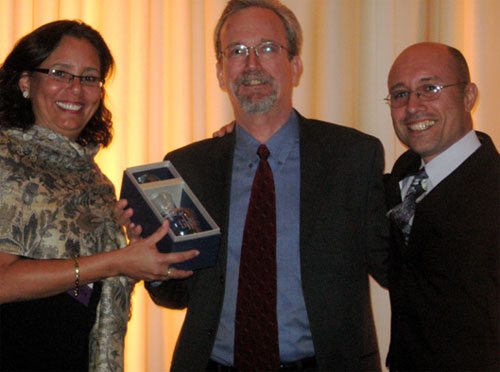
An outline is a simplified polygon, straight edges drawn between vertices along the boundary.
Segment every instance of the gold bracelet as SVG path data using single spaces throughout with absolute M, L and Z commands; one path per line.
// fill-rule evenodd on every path
M 78 258 L 78 254 L 77 256 L 73 256 L 72 258 L 74 262 L 75 272 L 75 281 L 74 296 L 77 297 L 79 293 L 79 280 L 80 272 Z

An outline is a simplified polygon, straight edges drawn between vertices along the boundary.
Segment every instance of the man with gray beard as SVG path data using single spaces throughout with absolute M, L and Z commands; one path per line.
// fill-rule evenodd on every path
M 292 370 L 297 371 L 379 371 L 381 366 L 370 301 L 369 274 L 385 286 L 388 229 L 382 180 L 383 150 L 379 140 L 352 129 L 303 117 L 292 107 L 292 90 L 299 82 L 303 67 L 300 55 L 302 32 L 295 15 L 277 0 L 230 0 L 215 29 L 215 48 L 217 60 L 217 76 L 221 88 L 228 93 L 235 115 L 234 131 L 222 137 L 201 141 L 167 154 L 165 158 L 173 163 L 221 229 L 222 236 L 216 267 L 198 270 L 191 278 L 168 280 L 157 286 L 147 286 L 153 300 L 160 305 L 176 309 L 187 308 L 186 318 L 174 353 L 172 371 Z
M 260 71 L 251 72 L 251 71 L 244 72 L 237 78 L 235 83 L 236 87 L 236 97 L 245 112 L 256 114 L 264 114 L 271 110 L 277 100 L 277 88 L 272 76 Z M 260 100 L 252 99 L 252 96 L 247 96 L 241 93 L 239 89 L 242 85 L 249 85 L 251 80 L 260 80 L 260 84 L 265 85 L 271 85 L 271 90 L 267 95 L 263 95 Z

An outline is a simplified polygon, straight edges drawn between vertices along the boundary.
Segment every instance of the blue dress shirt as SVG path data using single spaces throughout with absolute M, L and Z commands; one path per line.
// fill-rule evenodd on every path
M 296 112 L 292 111 L 289 120 L 265 143 L 271 153 L 268 161 L 273 172 L 276 194 L 277 238 L 277 284 L 278 294 L 277 307 L 280 355 L 281 361 L 293 361 L 314 355 L 312 340 L 301 284 L 299 243 L 300 223 L 300 167 L 299 126 Z M 239 265 L 243 232 L 253 180 L 259 161 L 257 150 L 260 143 L 237 124 L 235 128 L 236 140 L 232 173 L 228 238 L 227 268 L 225 286 L 225 293 L 221 317 L 211 358 L 226 365 L 233 365 L 234 335 L 234 327 L 238 285 Z

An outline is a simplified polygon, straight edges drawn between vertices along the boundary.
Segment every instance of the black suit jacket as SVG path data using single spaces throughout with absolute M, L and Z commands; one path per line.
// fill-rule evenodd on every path
M 500 171 L 499 155 L 490 138 L 482 133 L 477 133 L 483 145 L 454 171 L 440 183 L 417 205 L 408 246 L 403 246 L 401 232 L 393 224 L 390 255 L 389 284 L 392 312 L 391 342 L 388 363 L 395 370 L 428 371 L 499 371 L 500 350 L 499 345 L 500 303 L 499 279 L 500 267 L 499 213 Z M 389 209 L 402 201 L 398 182 L 420 166 L 420 157 L 409 150 L 399 158 L 394 166 L 392 174 L 385 178 Z
M 370 301 L 368 272 L 385 286 L 386 276 L 388 222 L 384 215 L 385 211 L 382 174 L 383 166 L 383 148 L 377 139 L 348 128 L 299 117 L 300 125 L 301 191 L 300 204 L 300 250 L 303 291 L 319 369 L 333 371 L 380 370 L 380 361 Z M 220 138 L 204 140 L 168 154 L 165 158 L 171 161 L 221 228 L 222 238 L 216 267 L 198 271 L 189 279 L 167 281 L 158 287 L 149 289 L 152 298 L 157 304 L 172 308 L 187 308 L 186 318 L 174 353 L 172 370 L 199 371 L 204 369 L 210 357 L 220 317 L 223 299 L 227 249 L 227 235 L 232 163 L 235 140 L 234 133 Z

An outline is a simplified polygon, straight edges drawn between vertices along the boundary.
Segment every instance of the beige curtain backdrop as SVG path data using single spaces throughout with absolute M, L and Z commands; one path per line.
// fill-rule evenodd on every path
M 108 102 L 114 116 L 115 137 L 112 145 L 98 155 L 98 163 L 120 191 L 122 171 L 128 167 L 162 160 L 166 152 L 204 138 L 233 118 L 228 99 L 220 90 L 216 79 L 212 32 L 226 0 L 0 0 L 0 62 L 4 59 L 19 38 L 44 23 L 59 19 L 81 19 L 100 31 L 111 48 L 117 63 L 117 69 L 113 80 L 107 83 Z M 481 94 L 474 113 L 475 128 L 490 133 L 498 148 L 500 140 L 497 109 L 500 102 L 500 21 L 500 0 L 283 0 L 297 15 L 304 29 L 303 75 L 294 97 L 295 106 L 302 114 L 360 129 L 381 139 L 386 151 L 386 171 L 390 170 L 395 160 L 404 150 L 393 133 L 388 107 L 382 102 L 387 93 L 386 78 L 393 59 L 407 46 L 418 41 L 440 41 L 459 48 L 469 61 L 473 80 L 477 83 Z M 169 370 L 172 353 L 184 315 L 183 311 L 172 311 L 155 307 L 141 284 L 136 287 L 133 302 L 133 315 L 129 325 L 126 347 L 126 372 L 160 372 Z M 373 303 L 382 358 L 386 355 L 389 339 L 390 308 L 387 292 L 372 282 Z

